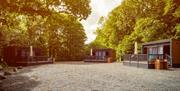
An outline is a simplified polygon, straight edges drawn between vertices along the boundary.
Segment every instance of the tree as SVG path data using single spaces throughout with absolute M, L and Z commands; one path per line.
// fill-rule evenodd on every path
M 175 37 L 176 39 L 180 39 L 180 24 L 178 23 L 175 28 L 176 29 L 176 33 Z
M 90 1 L 88 0 L 32 0 L 20 0 L 16 1 L 12 0 L 1 0 L 0 3 L 0 29 L 2 29 L 0 32 L 0 44 L 1 48 L 3 46 L 13 45 L 20 46 L 28 46 L 32 45 L 38 47 L 43 47 L 48 49 L 50 53 L 54 56 L 60 55 L 61 53 L 59 52 L 67 53 L 68 51 L 68 57 L 79 57 L 84 55 L 82 55 L 84 48 L 84 44 L 86 37 L 83 27 L 80 23 L 80 20 L 85 19 L 86 19 L 91 12 L 91 9 L 89 5 Z M 72 51 L 78 51 L 81 53 L 75 53 Z M 64 55 L 60 57 L 65 57 L 65 55 Z
M 61 14 L 55 13 L 57 14 L 53 14 L 51 18 L 50 16 L 47 20 L 46 24 L 45 24 L 48 29 L 47 28 L 48 36 L 48 45 L 51 56 L 52 55 L 58 59 L 61 60 L 75 60 L 76 58 L 80 60 L 84 55 L 84 44 L 86 37 L 83 26 L 77 21 L 75 17 L 70 15 L 65 14 Z
M 149 18 L 144 18 L 140 19 L 136 22 L 134 30 L 131 34 L 130 36 L 136 41 L 143 42 L 155 41 L 156 40 L 169 38 L 170 36 L 167 35 L 166 32 L 163 31 L 165 30 L 167 25 L 162 22 L 159 20 L 152 18 L 147 17 Z
M 120 5 L 110 12 L 110 13 L 107 19 L 104 23 L 101 29 L 97 28 L 97 36 L 95 42 L 98 41 L 99 44 L 100 42 L 100 45 L 104 45 L 111 48 L 116 49 L 118 54 L 131 53 L 133 53 L 133 50 L 134 42 L 137 41 L 141 43 L 155 40 L 171 38 L 178 38 L 179 34 L 179 24 L 180 20 L 179 15 L 179 8 L 180 2 L 177 0 L 124 0 Z
M 91 9 L 89 5 L 90 1 L 88 0 L 56 0 L 17 0 L 1 0 L 0 3 L 0 9 L 3 10 L 11 12 L 22 13 L 20 14 L 35 15 L 49 16 L 52 14 L 50 13 L 57 12 L 64 13 L 73 15 L 81 19 L 86 19 L 91 12 Z

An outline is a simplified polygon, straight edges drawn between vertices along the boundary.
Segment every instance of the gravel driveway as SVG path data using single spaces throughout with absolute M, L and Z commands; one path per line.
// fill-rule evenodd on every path
M 120 63 L 94 63 L 72 62 L 67 62 L 69 63 L 64 62 L 64 63 L 49 64 L 45 65 L 33 66 L 24 68 L 18 72 L 18 73 L 8 77 L 7 79 L 3 80 L 3 81 L 2 88 L 1 86 L 2 91 L 180 91 L 180 69 L 162 70 L 154 70 L 138 68 L 132 67 L 124 66 Z

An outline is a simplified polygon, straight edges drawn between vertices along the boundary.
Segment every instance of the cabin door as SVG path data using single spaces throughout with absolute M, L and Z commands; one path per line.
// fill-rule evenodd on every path
M 167 59 L 169 65 L 173 64 L 172 63 L 172 61 L 170 51 L 170 45 L 166 45 L 163 47 L 164 53 L 164 59 Z
M 163 48 L 165 56 L 166 54 L 169 55 L 170 55 L 170 45 L 165 45 Z

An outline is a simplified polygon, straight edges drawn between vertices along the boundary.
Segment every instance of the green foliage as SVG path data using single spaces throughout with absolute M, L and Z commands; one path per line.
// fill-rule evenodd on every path
M 3 10 L 13 12 L 24 14 L 31 15 L 36 15 L 49 16 L 53 13 L 55 12 L 59 12 L 73 15 L 81 19 L 86 19 L 91 12 L 91 9 L 89 5 L 90 1 L 88 0 L 0 0 L 0 9 Z
M 167 36 L 166 32 L 163 31 L 165 30 L 167 25 L 162 22 L 159 20 L 151 18 L 147 17 L 149 18 L 144 18 L 140 19 L 136 22 L 134 30 L 131 34 L 130 36 L 133 38 L 134 38 L 135 41 L 142 42 L 146 42 L 153 41 L 165 38 L 169 38 L 165 36 Z
M 174 5 L 173 0 L 166 0 L 165 3 L 166 5 L 164 9 L 164 15 L 168 14 L 169 12 L 172 13 L 175 3 Z
M 73 60 L 71 59 L 75 60 L 82 59 L 82 58 L 84 55 L 84 44 L 86 37 L 85 33 L 84 32 L 83 26 L 77 21 L 75 17 L 63 14 L 56 14 L 48 18 L 48 22 L 47 27 L 49 24 L 49 29 L 48 27 L 49 33 L 49 41 L 48 41 L 50 49 L 51 49 L 50 51 L 55 54 L 52 55 L 59 57 L 58 58 L 58 60 Z M 54 19 L 55 18 L 57 19 Z
M 55 57 L 59 56 L 59 58 L 79 59 L 84 56 L 84 44 L 86 37 L 83 27 L 79 20 L 86 19 L 91 12 L 91 9 L 89 5 L 90 1 L 88 0 L 32 0 L 0 0 L 0 48 L 4 46 L 28 46 L 32 45 L 36 47 L 42 47 L 46 49 L 48 49 L 49 53 L 50 56 L 54 56 Z
M 173 14 L 174 16 L 179 18 L 180 16 L 180 5 L 175 11 Z
M 175 28 L 176 32 L 175 38 L 178 39 L 180 39 L 180 23 L 178 23 Z
M 133 41 L 129 36 L 125 36 L 121 43 L 120 42 L 120 46 L 119 44 L 117 49 L 118 53 L 121 53 L 119 54 L 117 55 L 122 55 L 127 53 L 128 54 L 133 53 L 133 49 L 132 51 L 133 47 Z
M 157 40 L 171 38 L 179 38 L 179 24 L 179 19 L 180 21 L 179 13 L 180 9 L 179 8 L 180 2 L 177 0 L 124 0 L 122 3 L 111 12 L 101 28 L 96 30 L 96 32 L 97 36 L 95 41 L 93 42 L 97 42 L 101 44 L 99 45 L 104 45 L 107 47 L 113 48 L 117 50 L 117 53 L 121 55 L 127 53 L 133 53 L 134 43 L 136 41 L 140 43 Z

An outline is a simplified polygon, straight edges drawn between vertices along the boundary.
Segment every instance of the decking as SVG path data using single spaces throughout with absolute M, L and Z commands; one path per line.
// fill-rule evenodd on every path
M 107 61 L 108 63 L 107 58 L 103 58 L 94 56 L 87 56 L 84 60 L 84 62 L 101 62 L 106 63 Z
M 16 65 L 19 66 L 17 65 L 26 66 L 34 65 L 43 64 L 48 64 L 53 63 L 53 59 L 45 56 L 38 56 L 34 57 L 32 59 L 28 59 L 20 60 L 16 61 Z
M 107 61 L 106 60 L 94 59 L 85 59 L 84 62 L 99 62 L 106 63 Z
M 42 64 L 53 63 L 53 58 L 48 56 L 46 53 L 46 51 L 43 51 L 46 49 L 38 48 L 27 47 L 11 46 L 6 46 L 8 47 L 4 47 L 3 58 L 4 61 L 10 66 L 27 66 L 31 65 Z

